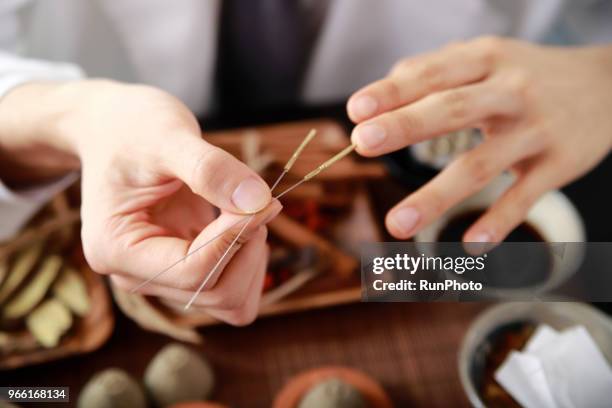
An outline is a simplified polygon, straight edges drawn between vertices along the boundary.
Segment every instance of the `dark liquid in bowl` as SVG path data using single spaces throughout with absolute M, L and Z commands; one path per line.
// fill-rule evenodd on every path
M 438 240 L 441 242 L 461 242 L 464 234 L 470 226 L 476 222 L 484 213 L 482 210 L 473 210 L 458 215 L 451 219 L 449 222 L 441 232 Z M 506 237 L 505 242 L 544 242 L 542 235 L 532 226 L 529 224 L 524 222 L 516 228 Z
M 501 326 L 488 335 L 486 339 L 474 350 L 470 370 L 470 377 L 477 389 L 482 402 L 488 407 L 505 408 L 518 408 L 522 407 L 510 395 L 507 391 L 498 384 L 494 376 L 496 371 L 507 358 L 513 350 L 522 350 L 529 339 L 535 331 L 536 324 L 528 321 L 518 321 Z
M 486 266 L 482 273 L 470 273 L 470 276 L 464 276 L 465 279 L 481 282 L 487 286 L 501 288 L 518 288 L 532 286 L 545 282 L 549 277 L 552 266 L 552 261 L 550 247 L 544 241 L 543 237 L 534 227 L 527 223 L 523 223 L 510 233 L 504 242 L 519 242 L 523 244 L 502 244 L 487 253 Z M 468 228 L 482 216 L 484 212 L 480 210 L 475 210 L 460 214 L 450 220 L 446 227 L 441 231 L 438 242 L 461 242 L 463 235 Z M 466 254 L 461 244 L 440 244 L 440 252 L 441 256 L 465 256 Z

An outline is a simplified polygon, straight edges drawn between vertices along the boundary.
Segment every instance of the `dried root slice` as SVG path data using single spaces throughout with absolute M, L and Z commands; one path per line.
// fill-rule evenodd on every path
M 85 282 L 83 278 L 78 271 L 71 267 L 65 266 L 62 270 L 59 277 L 52 286 L 53 295 L 78 316 L 84 317 L 89 311 L 91 305 Z
M 38 307 L 27 317 L 26 322 L 27 327 L 41 345 L 47 348 L 51 348 L 57 346 L 62 335 L 66 333 L 72 324 L 72 317 L 70 312 L 64 304 L 55 299 L 49 299 L 43 303 Z
M 52 255 L 45 259 L 33 277 L 20 292 L 17 293 L 2 309 L 1 313 L 3 319 L 9 320 L 22 318 L 35 308 L 41 301 L 48 291 L 51 285 L 58 275 L 62 264 L 62 258 L 56 255 Z
M 36 264 L 43 251 L 44 242 L 39 242 L 23 251 L 17 256 L 12 268 L 9 269 L 8 274 L 4 283 L 0 288 L 0 304 L 7 300 L 24 280 Z
M 149 330 L 164 334 L 181 341 L 197 344 L 202 342 L 202 338 L 196 330 L 176 324 L 154 306 L 147 301 L 145 297 L 139 294 L 133 294 L 122 290 L 111 284 L 111 286 L 114 298 L 121 311 L 133 320 L 143 328 Z

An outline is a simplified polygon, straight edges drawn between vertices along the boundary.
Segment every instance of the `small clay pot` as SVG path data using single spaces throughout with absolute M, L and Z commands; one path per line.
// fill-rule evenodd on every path
M 352 368 L 337 366 L 329 366 L 306 371 L 292 378 L 277 395 L 273 404 L 273 408 L 297 408 L 304 396 L 316 385 L 323 381 L 335 378 L 340 380 L 350 385 L 358 390 L 371 408 L 392 408 L 393 404 L 381 385 L 371 377 L 362 372 Z

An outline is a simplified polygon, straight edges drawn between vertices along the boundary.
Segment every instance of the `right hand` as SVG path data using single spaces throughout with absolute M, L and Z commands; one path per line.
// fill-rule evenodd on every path
M 115 285 L 128 290 L 177 261 L 246 214 L 256 213 L 227 260 L 194 303 L 219 319 L 238 325 L 251 323 L 257 314 L 268 257 L 266 224 L 279 213 L 282 207 L 259 176 L 236 158 L 202 139 L 198 123 L 191 113 L 179 100 L 159 90 L 145 86 L 125 85 L 107 81 L 83 81 L 66 84 L 30 84 L 16 88 L 1 102 L 8 109 L 19 107 L 25 110 L 35 96 L 45 115 L 16 116 L 0 122 L 0 127 L 10 127 L 23 136 L 20 142 L 30 139 L 33 145 L 46 146 L 48 162 L 52 163 L 53 154 L 60 156 L 72 156 L 80 161 L 82 169 L 82 238 L 86 258 L 95 271 L 110 275 Z M 177 265 L 141 290 L 144 294 L 159 296 L 185 305 L 244 224 L 240 223 L 221 237 Z M 31 127 L 32 134 L 24 134 L 26 127 Z M 220 215 L 215 218 L 215 207 L 220 209 Z

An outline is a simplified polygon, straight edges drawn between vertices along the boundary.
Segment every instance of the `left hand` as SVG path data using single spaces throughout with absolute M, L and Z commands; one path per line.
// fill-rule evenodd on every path
M 352 120 L 357 123 L 352 135 L 358 153 L 368 157 L 381 155 L 449 132 L 472 127 L 480 128 L 485 136 L 483 143 L 459 157 L 427 184 L 395 206 L 387 215 L 386 226 L 391 234 L 403 240 L 411 237 L 457 203 L 478 191 L 506 169 L 516 174 L 516 181 L 482 217 L 468 229 L 463 238 L 465 242 L 500 242 L 523 220 L 531 207 L 545 192 L 563 185 L 586 173 L 609 153 L 612 143 L 612 47 L 567 48 L 547 47 L 506 39 L 487 37 L 449 46 L 439 51 L 400 61 L 385 78 L 375 82 L 356 92 L 348 101 L 347 110 Z

